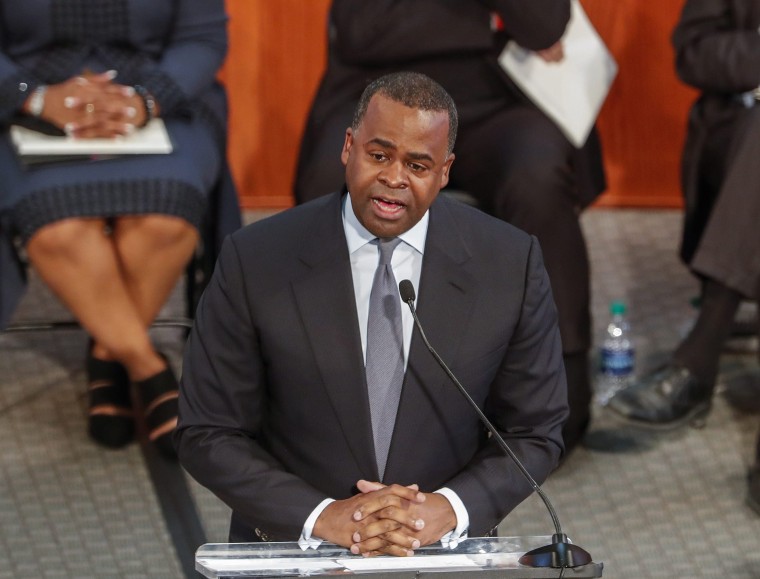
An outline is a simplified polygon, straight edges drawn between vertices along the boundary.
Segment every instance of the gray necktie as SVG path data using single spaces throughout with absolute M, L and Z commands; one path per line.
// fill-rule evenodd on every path
M 397 238 L 375 240 L 379 247 L 380 259 L 375 274 L 370 299 L 367 334 L 366 374 L 377 463 L 381 481 L 383 477 L 393 431 L 403 381 L 404 371 L 401 307 L 397 284 L 390 264 L 393 251 L 401 240 Z

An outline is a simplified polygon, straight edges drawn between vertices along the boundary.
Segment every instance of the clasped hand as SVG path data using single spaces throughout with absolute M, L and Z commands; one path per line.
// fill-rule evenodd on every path
M 537 51 L 538 56 L 547 63 L 560 63 L 564 58 L 564 47 L 561 40 L 551 46 L 545 49 Z
M 112 138 L 130 134 L 145 123 L 146 113 L 144 102 L 131 86 L 123 85 L 114 82 L 115 74 L 112 70 L 98 74 L 87 73 L 67 80 L 61 83 L 49 86 L 45 98 L 45 104 L 41 116 L 70 135 L 79 138 Z
M 368 556 L 383 554 L 399 556 L 411 556 L 417 548 L 436 542 L 447 532 L 457 526 L 454 511 L 446 498 L 438 494 L 420 492 L 417 485 L 402 486 L 395 484 L 387 486 L 378 483 L 361 480 L 356 484 L 361 493 L 348 499 L 336 501 L 328 505 L 318 518 L 313 531 L 314 535 L 342 546 L 350 548 L 353 553 Z

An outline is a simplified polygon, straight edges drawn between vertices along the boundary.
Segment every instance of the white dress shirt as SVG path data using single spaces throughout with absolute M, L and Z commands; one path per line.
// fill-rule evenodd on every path
M 350 195 L 346 195 L 343 206 L 342 217 L 349 252 L 362 347 L 366 363 L 367 326 L 368 322 L 370 295 L 376 269 L 379 262 L 379 253 L 377 245 L 371 242 L 378 238 L 368 231 L 358 220 L 353 210 Z M 393 252 L 391 265 L 397 282 L 407 279 L 411 281 L 419 296 L 418 290 L 430 212 L 426 212 L 417 224 L 409 230 L 398 236 L 402 241 Z M 442 537 L 441 541 L 444 546 L 456 547 L 460 540 L 466 538 L 469 525 L 469 518 L 466 508 L 456 493 L 445 487 L 434 491 L 446 497 L 454 509 L 457 521 L 457 527 Z M 312 512 L 305 523 L 299 543 L 302 549 L 315 548 L 321 544 L 322 540 L 311 535 L 318 516 L 334 499 L 325 499 Z M 408 360 L 411 340 L 414 328 L 414 320 L 408 307 L 402 303 L 402 320 L 405 370 Z

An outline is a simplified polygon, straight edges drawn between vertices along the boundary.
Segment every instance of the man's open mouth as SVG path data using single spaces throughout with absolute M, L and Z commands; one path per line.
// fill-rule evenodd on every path
M 407 205 L 399 201 L 382 197 L 372 197 L 372 203 L 384 213 L 395 214 L 403 210 Z

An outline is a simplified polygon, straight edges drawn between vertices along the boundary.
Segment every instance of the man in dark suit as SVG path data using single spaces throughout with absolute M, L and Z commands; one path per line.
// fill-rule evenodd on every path
M 556 299 L 568 387 L 570 416 L 562 432 L 568 452 L 582 439 L 590 420 L 591 386 L 588 355 L 591 345 L 590 278 L 587 251 L 578 216 L 605 187 L 599 142 L 595 130 L 581 149 L 574 148 L 551 120 L 529 101 L 500 66 L 497 59 L 509 39 L 551 61 L 562 59 L 561 37 L 570 17 L 570 0 L 383 0 L 373 1 L 333 0 L 330 12 L 328 63 L 306 125 L 295 183 L 295 197 L 299 203 L 336 190 L 343 183 L 343 170 L 336 156 L 360 94 L 369 81 L 389 72 L 403 70 L 420 72 L 436 80 L 452 95 L 460 115 L 457 161 L 451 172 L 449 188 L 470 193 L 481 209 L 539 238 Z
M 610 408 L 630 422 L 640 426 L 662 430 L 681 427 L 709 412 L 717 378 L 722 347 L 731 330 L 735 314 L 742 299 L 758 300 L 760 296 L 760 266 L 757 229 L 760 220 L 760 108 L 757 101 L 760 96 L 760 0 L 687 0 L 673 35 L 677 71 L 681 79 L 702 92 L 690 111 L 688 133 L 683 156 L 683 189 L 686 211 L 680 256 L 703 285 L 700 313 L 692 330 L 676 349 L 667 365 L 644 377 L 611 399 Z M 760 442 L 758 438 L 755 463 L 750 472 L 749 503 L 760 513 Z
M 348 194 L 332 194 L 249 226 L 228 238 L 199 308 L 186 351 L 180 396 L 180 418 L 176 439 L 180 458 L 189 473 L 233 508 L 230 540 L 299 540 L 304 547 L 324 539 L 362 553 L 410 554 L 420 545 L 489 533 L 532 489 L 485 431 L 477 417 L 414 332 L 410 312 L 401 310 L 396 285 L 382 308 L 402 314 L 395 327 L 404 337 L 395 354 L 400 365 L 400 393 L 377 404 L 369 363 L 381 349 L 373 340 L 373 305 L 379 244 L 398 243 L 390 263 L 394 277 L 410 279 L 418 290 L 419 316 L 432 343 L 535 478 L 542 482 L 557 464 L 563 449 L 560 429 L 567 416 L 566 387 L 554 304 L 537 239 L 465 205 L 436 196 L 448 179 L 457 124 L 456 107 L 448 94 L 435 82 L 420 74 L 402 73 L 381 77 L 367 88 L 345 137 L 342 153 Z M 384 452 L 374 429 L 379 426 L 391 437 Z M 377 420 L 376 408 L 393 411 Z

